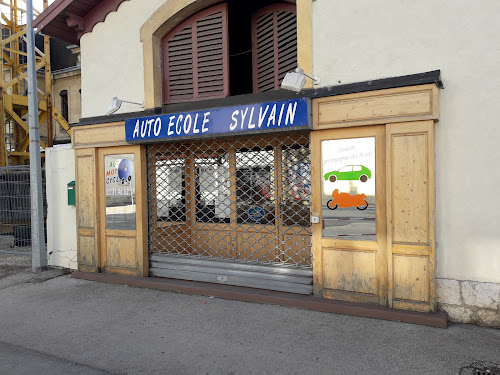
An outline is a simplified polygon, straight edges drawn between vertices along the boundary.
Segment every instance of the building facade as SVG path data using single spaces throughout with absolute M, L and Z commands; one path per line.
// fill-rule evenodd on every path
M 71 130 L 76 166 L 78 268 L 83 271 L 178 278 L 286 291 L 419 311 L 445 310 L 453 320 L 500 326 L 500 256 L 497 229 L 500 214 L 489 205 L 500 181 L 495 171 L 497 130 L 494 110 L 500 81 L 494 73 L 499 56 L 495 22 L 500 10 L 497 2 L 436 1 L 377 3 L 361 0 L 344 3 L 319 0 L 241 2 L 204 0 L 102 1 L 95 7 L 75 0 L 55 2 L 34 22 L 46 33 L 81 45 L 82 75 L 82 120 Z M 321 80 L 297 93 L 279 89 L 283 77 L 297 66 Z M 106 116 L 111 97 L 146 105 L 144 109 L 126 102 L 115 115 Z

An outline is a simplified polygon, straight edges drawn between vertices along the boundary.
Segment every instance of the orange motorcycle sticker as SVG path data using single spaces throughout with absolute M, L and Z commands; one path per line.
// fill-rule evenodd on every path
M 366 194 L 359 194 L 351 196 L 349 193 L 340 193 L 338 189 L 335 189 L 332 194 L 333 199 L 327 202 L 327 206 L 329 209 L 334 210 L 339 207 L 344 208 L 351 207 L 355 207 L 360 210 L 364 210 L 368 207 L 368 203 L 366 199 Z

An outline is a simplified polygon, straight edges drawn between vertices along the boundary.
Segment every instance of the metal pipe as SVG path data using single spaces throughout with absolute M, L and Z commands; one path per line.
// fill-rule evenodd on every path
M 33 7 L 32 0 L 27 0 L 27 22 L 26 26 L 28 59 L 27 63 L 28 71 L 28 103 L 29 137 L 30 173 L 31 211 L 31 234 L 32 256 L 32 268 L 33 272 L 38 272 L 46 268 L 47 264 L 47 258 L 45 246 L 43 205 L 41 163 L 40 140 L 39 130 L 38 107 L 38 99 L 36 73 L 35 48 L 35 34 L 32 26 L 33 16 Z

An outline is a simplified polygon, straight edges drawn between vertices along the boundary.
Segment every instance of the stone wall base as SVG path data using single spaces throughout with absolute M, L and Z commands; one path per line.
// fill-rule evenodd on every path
M 500 328 L 500 283 L 487 283 L 471 281 L 463 281 L 447 279 L 437 279 L 437 293 L 438 309 L 447 313 L 451 322 L 472 323 L 484 326 Z

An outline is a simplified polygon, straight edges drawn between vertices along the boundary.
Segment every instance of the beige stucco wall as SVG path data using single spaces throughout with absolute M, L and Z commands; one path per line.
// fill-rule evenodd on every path
M 440 69 L 446 89 L 440 91 L 440 120 L 436 128 L 436 165 L 437 277 L 442 278 L 500 283 L 500 211 L 497 206 L 500 177 L 498 162 L 500 158 L 498 116 L 497 110 L 500 81 L 497 70 L 500 59 L 498 24 L 500 2 L 493 0 L 474 1 L 464 0 L 430 0 L 412 1 L 390 0 L 379 1 L 367 0 L 313 2 L 313 74 L 321 77 L 321 86 L 327 86 L 404 75 Z
M 81 84 L 81 75 L 79 70 L 67 73 L 59 74 L 53 76 L 53 103 L 57 110 L 61 112 L 61 101 L 60 92 L 64 90 L 68 90 L 68 95 L 69 123 L 78 123 L 81 116 L 81 96 L 80 92 Z
M 108 105 L 112 97 L 116 96 L 124 100 L 139 102 L 144 102 L 144 83 L 143 48 L 140 38 L 140 28 L 153 13 L 166 0 L 130 0 L 122 3 L 116 12 L 112 12 L 106 17 L 105 22 L 97 24 L 91 33 L 85 34 L 81 39 L 82 83 L 82 117 L 101 116 L 105 114 Z M 136 111 L 141 110 L 140 106 L 124 103 L 118 113 Z
M 500 3 L 494 0 L 484 0 L 480 2 L 436 0 L 408 1 L 395 0 L 379 1 L 368 0 L 338 1 L 312 1 L 312 36 L 313 74 L 321 77 L 321 86 L 328 86 L 423 72 L 440 69 L 445 86 L 440 92 L 440 120 L 436 129 L 436 171 L 437 277 L 442 278 L 500 283 L 500 236 L 497 228 L 500 221 L 500 211 L 495 209 L 496 194 L 500 180 L 495 161 L 500 160 L 500 152 L 496 144 L 500 131 L 496 123 L 496 93 L 500 91 L 500 81 L 497 77 L 496 68 L 499 60 L 497 16 L 500 12 Z M 104 115 L 111 97 L 140 102 L 144 101 L 144 79 L 143 46 L 140 40 L 140 28 L 165 0 L 132 0 L 122 3 L 117 12 L 110 13 L 104 23 L 97 24 L 92 32 L 82 36 L 82 118 Z M 120 112 L 132 112 L 141 108 L 124 103 Z
M 81 84 L 81 74 L 79 69 L 74 71 L 55 73 L 52 77 L 52 105 L 62 114 L 61 110 L 62 104 L 60 94 L 62 90 L 68 90 L 68 99 L 69 123 L 78 123 L 81 116 L 81 96 L 80 92 Z M 59 124 L 57 120 L 53 119 L 53 131 L 54 141 L 61 142 L 69 142 L 71 139 L 67 133 Z M 40 128 L 40 136 L 43 141 L 47 142 L 47 121 L 45 121 Z M 38 74 L 38 87 L 43 89 L 45 92 L 45 81 L 42 75 Z M 39 93 L 39 100 L 44 100 L 44 96 Z
M 57 110 L 62 114 L 62 104 L 60 92 L 67 89 L 68 95 L 68 121 L 70 124 L 79 122 L 81 115 L 81 96 L 80 92 L 81 84 L 81 74 L 80 70 L 53 75 L 52 97 L 52 101 Z M 56 120 L 53 121 L 54 133 L 54 138 L 59 141 L 66 140 L 70 140 L 70 136 L 62 128 Z

